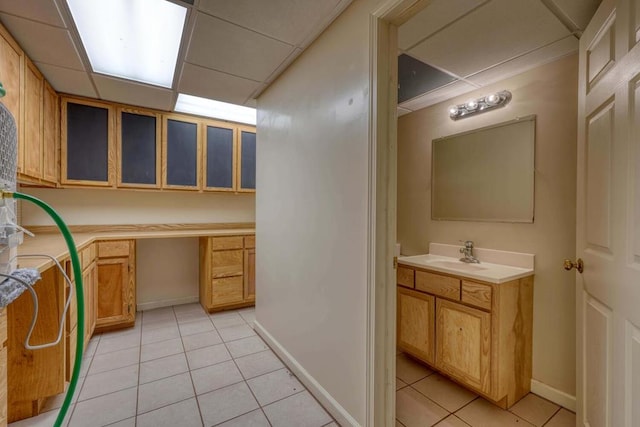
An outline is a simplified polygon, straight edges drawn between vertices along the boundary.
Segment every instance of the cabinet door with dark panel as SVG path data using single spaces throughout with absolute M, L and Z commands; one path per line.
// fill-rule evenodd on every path
M 62 103 L 61 172 L 62 184 L 73 184 L 91 186 L 112 186 L 115 174 L 114 159 L 114 110 L 113 105 L 91 101 L 63 98 Z
M 205 137 L 204 162 L 205 167 L 204 170 L 205 182 L 204 187 L 206 190 L 221 191 L 234 191 L 236 184 L 236 175 L 235 171 L 236 157 L 235 141 L 236 137 L 236 127 L 216 122 L 207 122 L 205 129 Z
M 238 189 L 239 192 L 255 192 L 256 186 L 256 137 L 255 128 L 245 127 L 239 127 L 239 161 L 238 174 L 239 178 Z
M 118 112 L 117 123 L 117 133 L 118 161 L 117 174 L 119 187 L 135 187 L 160 188 L 160 169 L 161 149 L 160 145 L 161 127 L 160 115 L 153 112 L 120 108 Z
M 163 187 L 196 190 L 200 188 L 200 121 L 179 115 L 163 115 Z
M 54 186 L 59 181 L 58 164 L 59 166 L 60 118 L 59 97 L 53 88 L 45 81 L 43 95 L 43 179 Z

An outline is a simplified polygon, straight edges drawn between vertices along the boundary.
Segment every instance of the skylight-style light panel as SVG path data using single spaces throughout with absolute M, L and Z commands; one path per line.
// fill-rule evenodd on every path
M 169 88 L 172 85 L 187 9 L 174 3 L 164 0 L 67 0 L 70 9 L 94 72 Z
M 177 100 L 174 111 L 193 114 L 231 121 L 255 125 L 257 120 L 256 115 L 256 109 L 252 108 L 199 97 L 180 93 Z

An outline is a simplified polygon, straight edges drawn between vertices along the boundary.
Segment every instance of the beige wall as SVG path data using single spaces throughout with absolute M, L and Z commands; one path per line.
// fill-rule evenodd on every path
M 402 245 L 402 252 L 407 255 L 427 253 L 429 242 L 459 244 L 459 240 L 473 240 L 477 247 L 516 251 L 535 254 L 535 275 L 533 357 L 533 376 L 535 380 L 569 395 L 575 396 L 575 303 L 574 274 L 562 270 L 562 260 L 575 256 L 577 84 L 577 56 L 574 55 L 507 79 L 491 86 L 399 118 L 398 133 L 398 240 Z M 478 222 L 432 221 L 430 211 L 431 143 L 433 139 L 525 116 L 537 114 L 536 132 L 535 219 L 533 224 L 484 223 Z M 513 100 L 506 108 L 454 122 L 448 118 L 447 107 L 490 92 L 508 88 L 513 94 Z
M 369 15 L 379 0 L 355 1 L 258 99 L 258 125 L 257 178 L 261 185 L 256 200 L 257 322 L 290 357 L 307 375 L 304 381 L 311 381 L 325 392 L 320 398 L 332 411 L 342 425 L 356 424 L 365 425 L 366 414 L 367 318 L 367 272 L 368 164 L 369 152 L 368 145 L 370 97 L 369 74 Z

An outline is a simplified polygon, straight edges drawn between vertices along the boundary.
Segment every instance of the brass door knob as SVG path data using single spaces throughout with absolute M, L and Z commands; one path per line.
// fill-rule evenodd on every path
M 578 270 L 579 273 L 583 273 L 584 268 L 584 264 L 583 259 L 579 258 L 575 261 L 577 262 L 572 262 L 571 260 L 567 259 L 564 260 L 564 262 L 563 266 L 565 270 L 569 271 L 574 268 Z

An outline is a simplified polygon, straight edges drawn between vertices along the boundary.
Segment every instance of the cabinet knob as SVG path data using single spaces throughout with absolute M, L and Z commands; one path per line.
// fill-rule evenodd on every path
M 574 262 L 568 259 L 565 259 L 563 265 L 564 269 L 568 271 L 572 270 L 573 268 L 577 269 L 579 273 L 583 273 L 584 269 L 584 264 L 583 259 L 579 258 Z

